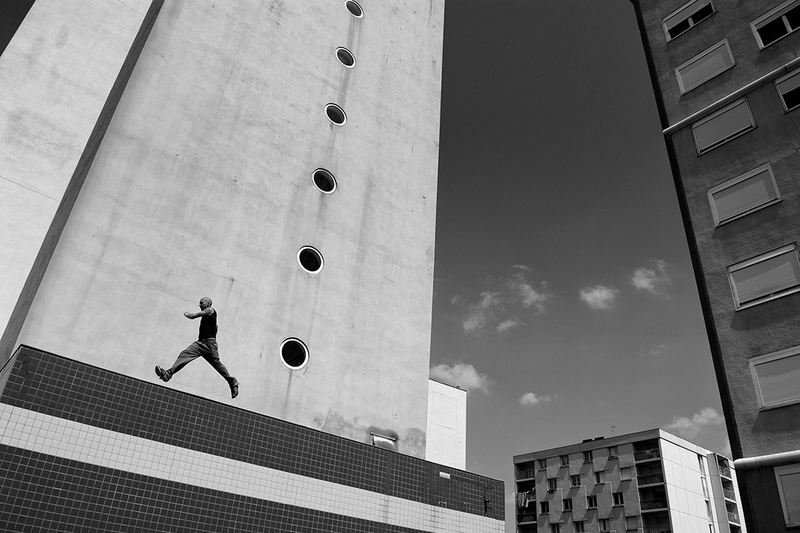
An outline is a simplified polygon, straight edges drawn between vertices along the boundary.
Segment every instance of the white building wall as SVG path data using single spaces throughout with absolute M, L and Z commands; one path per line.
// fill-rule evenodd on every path
M 466 412 L 467 394 L 465 390 L 429 379 L 428 414 L 426 460 L 461 469 L 466 469 Z
M 687 532 L 707 533 L 709 529 L 708 509 L 703 491 L 702 478 L 697 454 L 705 455 L 705 451 L 688 442 L 671 435 L 662 432 L 661 445 L 661 449 L 668 502 L 670 507 L 670 515 L 674 531 Z

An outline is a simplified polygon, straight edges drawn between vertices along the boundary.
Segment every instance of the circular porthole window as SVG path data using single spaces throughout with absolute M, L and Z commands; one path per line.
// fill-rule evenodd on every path
M 315 248 L 308 246 L 303 246 L 298 252 L 297 257 L 299 263 L 303 269 L 310 273 L 318 273 L 323 267 L 324 262 L 321 253 Z
M 325 111 L 328 118 L 331 122 L 337 125 L 344 125 L 346 121 L 346 113 L 338 104 L 330 103 L 325 106 Z
M 358 18 L 362 18 L 364 13 L 362 8 L 359 3 L 353 0 L 348 0 L 345 2 L 348 10 L 354 17 Z
M 322 168 L 318 168 L 313 173 L 312 177 L 314 185 L 322 192 L 328 194 L 332 193 L 336 189 L 337 183 L 333 174 L 329 171 Z
M 309 356 L 309 351 L 307 346 L 300 340 L 296 338 L 288 338 L 281 343 L 280 348 L 280 353 L 281 359 L 286 366 L 293 370 L 300 370 L 308 364 Z
M 343 47 L 336 48 L 336 57 L 345 67 L 350 68 L 354 67 L 356 61 L 354 56 L 352 52 L 347 49 Z

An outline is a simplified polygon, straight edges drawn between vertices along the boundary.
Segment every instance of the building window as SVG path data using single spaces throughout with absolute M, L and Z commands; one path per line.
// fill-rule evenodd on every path
M 796 244 L 791 244 L 728 267 L 728 275 L 736 310 L 759 304 L 780 297 L 800 291 L 800 261 Z
M 620 471 L 621 480 L 631 480 L 632 478 L 632 468 L 628 467 L 624 468 L 621 468 Z
M 705 463 L 705 457 L 699 454 L 697 455 L 698 461 L 699 469 L 702 476 L 706 476 Z
M 597 496 L 591 495 L 587 497 L 587 508 L 597 508 Z
M 800 69 L 779 78 L 775 81 L 775 85 L 778 91 L 783 107 L 787 112 L 800 107 Z
M 342 47 L 338 47 L 335 52 L 337 58 L 345 67 L 350 68 L 354 67 L 356 62 L 355 57 L 351 51 L 346 48 Z
M 549 514 L 549 502 L 547 501 L 542 501 L 544 502 L 540 502 L 540 513 L 543 514 Z
M 332 123 L 340 126 L 345 124 L 347 119 L 346 113 L 342 107 L 334 103 L 330 103 L 325 106 L 325 113 L 328 118 Z
M 538 469 L 543 470 L 545 470 L 547 466 L 547 462 L 546 459 L 541 459 L 537 460 Z
M 588 463 L 593 461 L 593 452 L 591 451 L 584 451 L 586 452 L 583 452 L 584 463 Z
M 550 491 L 555 491 L 557 487 L 557 479 L 555 478 L 549 478 L 551 479 L 547 479 L 548 489 Z
M 321 253 L 316 249 L 310 246 L 304 246 L 298 251 L 297 258 L 300 265 L 307 273 L 316 273 L 322 270 L 324 263 Z
M 734 66 L 735 62 L 727 38 L 699 54 L 676 68 L 676 74 L 681 93 L 684 94 Z
M 629 516 L 625 518 L 626 522 L 626 530 L 631 531 L 637 531 L 639 527 L 639 516 Z
M 612 494 L 613 498 L 613 505 L 616 506 L 624 505 L 624 498 L 623 493 L 619 492 L 616 492 Z
M 574 487 L 579 487 L 581 484 L 581 480 L 580 475 L 571 475 L 570 478 L 571 486 Z
M 609 532 L 610 530 L 610 523 L 609 519 L 600 519 L 599 522 L 599 528 L 600 532 Z
M 608 457 L 611 458 L 617 458 L 618 456 L 618 447 L 616 446 L 612 446 L 608 448 Z
M 702 21 L 706 19 L 716 12 L 713 3 L 709 0 L 692 0 L 679 8 L 663 19 L 662 23 L 668 41 L 687 31 Z
M 743 98 L 700 120 L 692 125 L 692 130 L 698 154 L 703 154 L 755 128 L 756 124 L 747 100 Z
M 800 345 L 785 350 L 752 358 L 749 361 L 757 395 L 759 405 L 765 408 L 776 407 L 800 402 Z
M 796 526 L 800 525 L 800 463 L 797 464 L 787 465 L 774 468 L 786 525 L 789 526 Z
M 595 482 L 596 484 L 600 484 L 605 483 L 605 472 L 603 471 L 598 471 L 600 472 L 595 472 Z
M 561 466 L 568 466 L 569 464 L 569 455 L 561 455 L 560 458 L 560 462 Z
M 566 512 L 570 512 L 573 510 L 572 505 L 572 499 L 570 498 L 566 498 L 562 500 L 563 504 L 563 511 Z
M 573 525 L 574 525 L 574 529 L 575 533 L 584 533 L 585 531 L 584 526 L 584 522 L 582 521 L 575 521 Z
M 336 180 L 333 174 L 329 171 L 322 168 L 317 168 L 312 175 L 312 179 L 315 186 L 322 192 L 328 194 L 332 193 L 336 188 Z
M 396 437 L 383 435 L 371 432 L 372 440 L 373 445 L 381 448 L 393 451 L 397 451 L 396 441 Z
M 550 533 L 560 533 L 560 524 L 550 524 Z
M 766 164 L 712 188 L 708 192 L 708 196 L 716 226 L 744 216 L 780 201 L 781 198 L 770 163 Z
M 757 42 L 760 50 L 770 45 L 800 28 L 800 1 L 796 0 L 790 0 L 778 6 L 757 19 L 751 23 L 751 27 Z
M 309 358 L 309 351 L 304 342 L 296 338 L 288 338 L 281 343 L 280 348 L 280 353 L 283 363 L 289 368 L 293 370 L 297 370 L 301 369 L 307 365 Z

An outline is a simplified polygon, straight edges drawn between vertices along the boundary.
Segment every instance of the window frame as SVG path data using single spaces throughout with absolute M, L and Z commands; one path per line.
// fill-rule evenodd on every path
M 765 410 L 777 408 L 800 403 L 800 394 L 795 398 L 774 403 L 766 404 L 764 401 L 756 366 L 762 364 L 791 357 L 800 357 L 800 345 L 778 351 L 754 357 L 749 359 L 749 365 L 753 381 L 757 399 L 760 409 Z
M 718 227 L 780 202 L 783 200 L 775 178 L 774 172 L 770 163 L 766 163 L 743 174 L 726 181 L 709 189 L 707 194 L 713 218 L 715 223 L 715 227 Z M 730 215 L 723 219 L 721 219 L 714 199 L 714 195 L 741 183 L 749 179 L 764 173 L 765 170 L 768 174 L 776 194 L 774 198 L 743 211 Z
M 699 53 L 675 68 L 675 72 L 681 95 L 685 94 L 698 87 L 726 71 L 736 66 L 736 61 L 727 38 L 726 38 Z M 707 56 L 715 52 L 721 48 L 726 48 L 731 64 L 709 76 L 704 78 L 695 84 L 687 87 L 684 83 L 683 79 L 680 74 L 681 70 L 703 59 Z
M 800 0 L 787 0 L 751 22 L 750 26 L 755 38 L 759 50 L 763 50 L 787 37 L 799 29 L 791 29 L 784 35 L 766 45 L 764 44 L 757 29 L 766 25 L 783 16 L 794 7 L 800 6 Z
M 583 520 L 578 520 L 573 522 L 573 526 L 574 530 L 575 533 L 584 533 L 585 531 L 585 525 Z
M 593 461 L 593 454 L 592 450 L 588 450 L 590 451 L 584 451 L 583 454 L 583 462 L 586 463 L 592 463 Z
M 622 492 L 612 492 L 612 498 L 613 506 L 624 506 L 624 493 Z
M 698 155 L 702 155 L 711 151 L 755 129 L 757 126 L 752 110 L 746 97 L 744 97 L 735 101 L 691 124 L 692 133 L 695 145 Z M 749 128 L 743 129 L 727 136 L 705 147 L 701 147 L 698 141 L 696 133 L 697 128 L 732 110 L 736 107 L 745 104 L 749 116 L 751 125 Z
M 572 498 L 565 498 L 563 499 L 562 500 L 563 512 L 572 512 L 573 510 L 572 502 Z
M 598 528 L 601 533 L 610 531 L 610 519 L 606 518 L 602 518 L 598 520 Z
M 557 490 L 558 486 L 557 481 L 558 483 L 558 478 L 548 478 L 547 481 L 548 491 L 554 492 L 553 491 Z
M 800 103 L 790 108 L 788 106 L 784 98 L 784 93 L 782 93 L 779 84 L 797 76 L 800 77 L 800 67 L 778 78 L 774 82 L 774 84 L 783 108 L 786 113 L 800 108 Z
M 609 447 L 608 448 L 608 458 L 610 459 L 614 458 L 618 458 L 618 446 L 611 446 Z
M 789 527 L 795 527 L 800 525 L 800 521 L 794 522 L 790 522 L 789 510 L 786 505 L 786 497 L 781 479 L 781 475 L 786 474 L 800 474 L 800 463 L 795 463 L 793 464 L 777 466 L 773 467 L 776 479 L 776 483 L 778 488 L 779 496 L 786 526 Z
M 537 466 L 538 470 L 546 470 L 547 468 L 547 459 L 537 459 Z
M 595 474 L 595 484 L 606 484 L 606 480 L 605 471 L 600 470 L 602 471 L 597 471 L 593 474 Z
M 574 488 L 582 486 L 581 485 L 581 478 L 579 474 L 574 474 L 576 475 L 570 475 L 570 487 Z
M 569 455 L 561 455 L 559 456 L 560 462 L 560 466 L 564 467 L 569 465 L 570 464 Z
M 661 19 L 662 26 L 668 43 L 689 31 L 700 23 L 708 19 L 717 12 L 716 6 L 714 4 L 713 0 L 709 0 L 708 3 L 712 9 L 712 13 L 698 22 L 695 22 L 690 19 L 693 14 L 700 10 L 699 9 L 680 21 L 690 20 L 690 25 L 687 29 L 673 36 L 670 35 L 668 26 L 667 25 L 668 20 L 672 19 L 680 15 L 680 13 L 690 8 L 694 5 L 704 1 L 702 0 L 690 0 Z M 670 26 L 674 28 L 677 24 Z
M 800 292 L 800 280 L 794 285 L 773 293 L 767 294 L 745 302 L 740 301 L 733 278 L 733 273 L 784 254 L 793 254 L 798 265 L 800 265 L 800 253 L 798 253 L 798 248 L 797 243 L 789 244 L 751 258 L 734 264 L 727 267 L 726 271 L 734 303 L 735 310 L 737 311 L 751 307 L 799 292 Z
M 549 501 L 541 501 L 540 503 L 539 501 L 540 507 L 540 513 L 538 514 L 549 514 Z
M 598 505 L 597 504 L 597 496 L 595 495 L 587 495 L 587 509 L 597 509 Z M 593 506 L 592 504 L 592 499 L 594 504 Z

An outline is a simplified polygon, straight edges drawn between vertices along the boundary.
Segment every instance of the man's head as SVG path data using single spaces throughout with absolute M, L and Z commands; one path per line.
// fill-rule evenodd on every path
M 199 302 L 199 306 L 201 310 L 203 310 L 211 306 L 212 304 L 212 300 L 208 297 L 202 297 Z

